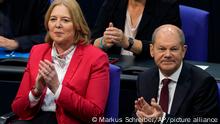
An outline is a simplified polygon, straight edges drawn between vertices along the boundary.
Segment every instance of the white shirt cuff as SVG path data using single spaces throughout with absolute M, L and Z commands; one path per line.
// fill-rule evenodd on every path
M 31 92 L 30 90 L 29 95 L 30 107 L 34 107 L 40 100 L 40 97 L 36 99 Z
M 60 84 L 56 92 L 55 93 L 54 98 L 55 96 L 55 100 L 56 98 L 57 100 L 60 95 L 62 87 L 62 85 Z

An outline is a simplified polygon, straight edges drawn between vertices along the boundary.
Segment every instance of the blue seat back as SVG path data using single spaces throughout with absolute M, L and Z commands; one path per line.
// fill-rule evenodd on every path
M 105 111 L 105 117 L 108 118 L 118 118 L 119 105 L 119 101 L 120 85 L 120 68 L 117 66 L 110 64 L 110 86 L 108 99 L 107 104 Z
M 220 80 L 218 83 L 217 81 L 218 91 L 218 97 L 219 109 L 219 115 L 220 113 Z
M 187 52 L 185 58 L 185 59 L 189 60 L 202 61 L 207 61 L 208 57 L 208 20 L 209 12 L 199 9 L 186 6 L 182 5 L 180 5 L 180 15 L 182 23 L 182 29 L 185 35 L 186 44 L 188 45 Z

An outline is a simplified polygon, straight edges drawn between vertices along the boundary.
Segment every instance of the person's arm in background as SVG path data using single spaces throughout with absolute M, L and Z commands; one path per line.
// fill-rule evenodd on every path
M 126 36 L 122 30 L 117 28 L 118 27 L 114 27 L 112 21 L 111 23 L 110 21 L 109 26 L 104 32 L 102 37 L 95 40 L 94 45 L 95 46 L 102 49 L 107 49 L 111 48 L 114 44 L 125 49 L 127 49 L 135 54 L 137 54 L 141 53 L 142 48 L 142 44 L 140 40 L 134 39 L 128 39 L 130 38 Z M 132 43 L 129 42 L 129 40 L 132 40 Z
M 38 0 L 33 4 L 37 4 L 32 6 L 36 6 L 34 10 L 33 17 L 29 17 L 31 18 L 35 18 L 36 20 L 35 24 L 34 22 L 33 24 L 36 31 L 33 31 L 37 34 L 26 35 L 26 36 L 17 37 L 14 39 L 18 42 L 19 46 L 17 50 L 22 51 L 29 51 L 33 45 L 41 43 L 45 42 L 44 41 L 44 39 L 46 31 L 44 25 L 44 17 L 48 8 L 50 4 L 49 0 Z
M 14 38 L 7 38 L 2 36 L 0 37 L 0 41 L 1 47 L 4 47 L 9 50 L 15 50 L 25 52 L 29 52 L 32 46 L 36 44 L 43 43 L 46 31 L 44 27 L 44 17 L 47 10 L 50 4 L 51 3 L 47 0 L 39 0 L 35 1 L 31 1 L 27 3 L 32 4 L 28 6 L 31 7 L 23 10 L 26 11 L 28 10 L 30 12 L 24 12 L 27 17 L 22 20 L 25 22 L 20 22 L 18 23 L 23 23 L 16 26 L 15 25 L 15 29 L 13 29 L 15 33 Z M 14 6 L 16 5 L 11 5 Z M 17 15 L 12 15 L 15 16 Z

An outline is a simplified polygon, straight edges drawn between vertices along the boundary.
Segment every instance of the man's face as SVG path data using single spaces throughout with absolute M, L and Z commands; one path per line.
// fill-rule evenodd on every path
M 170 30 L 170 31 L 165 29 L 164 31 L 162 28 L 162 31 L 158 31 L 157 35 L 156 35 L 154 44 L 151 44 L 150 47 L 150 52 L 152 57 L 154 57 L 154 60 L 156 64 L 164 75 L 169 76 L 176 71 L 179 67 L 185 55 L 186 50 L 186 46 L 182 44 L 181 43 L 179 36 L 176 31 L 172 30 L 174 31 Z

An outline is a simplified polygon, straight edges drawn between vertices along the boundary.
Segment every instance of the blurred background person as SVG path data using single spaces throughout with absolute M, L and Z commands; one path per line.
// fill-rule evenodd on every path
M 200 68 L 183 61 L 186 52 L 187 46 L 183 44 L 185 44 L 185 40 L 183 32 L 177 27 L 173 25 L 163 25 L 156 29 L 153 35 L 152 42 L 150 46 L 150 51 L 151 55 L 154 59 L 156 66 L 149 69 L 139 75 L 137 83 L 137 96 L 139 97 L 135 102 L 136 116 L 143 120 L 156 120 L 160 121 L 165 118 L 165 123 L 169 123 L 169 117 L 174 119 L 179 117 L 183 119 L 190 119 L 189 124 L 195 122 L 194 119 L 199 118 L 203 119 L 206 118 L 213 119 L 216 123 L 218 112 L 218 100 L 217 83 L 215 79 L 209 74 L 204 70 Z
M 140 58 L 144 58 L 146 59 L 150 58 L 149 51 L 149 46 L 154 29 L 163 24 L 172 24 L 180 27 L 181 23 L 179 13 L 179 5 L 177 0 L 118 0 L 105 0 L 103 4 L 98 17 L 97 18 L 96 23 L 92 31 L 92 36 L 91 36 L 94 41 L 94 45 L 99 48 L 103 49 L 109 53 L 109 55 L 113 54 L 118 55 L 122 54 L 123 55 L 134 55 Z
M 103 117 L 108 96 L 109 86 L 109 64 L 107 55 L 99 49 L 89 43 L 89 37 L 90 33 L 89 28 L 84 18 L 78 3 L 74 0 L 54 0 L 52 3 L 46 15 L 45 22 L 45 26 L 48 31 L 46 38 L 46 43 L 34 46 L 31 51 L 27 66 L 24 73 L 23 78 L 16 96 L 12 104 L 13 112 L 21 119 L 14 122 L 15 123 L 48 124 L 57 124 L 55 123 L 63 124 L 88 123 L 92 122 L 92 117 Z
M 44 27 L 44 17 L 47 10 L 50 4 L 49 0 L 0 0 L 0 47 L 6 48 L 8 50 L 15 50 L 25 52 L 29 52 L 32 46 L 36 44 L 43 43 L 46 31 Z

